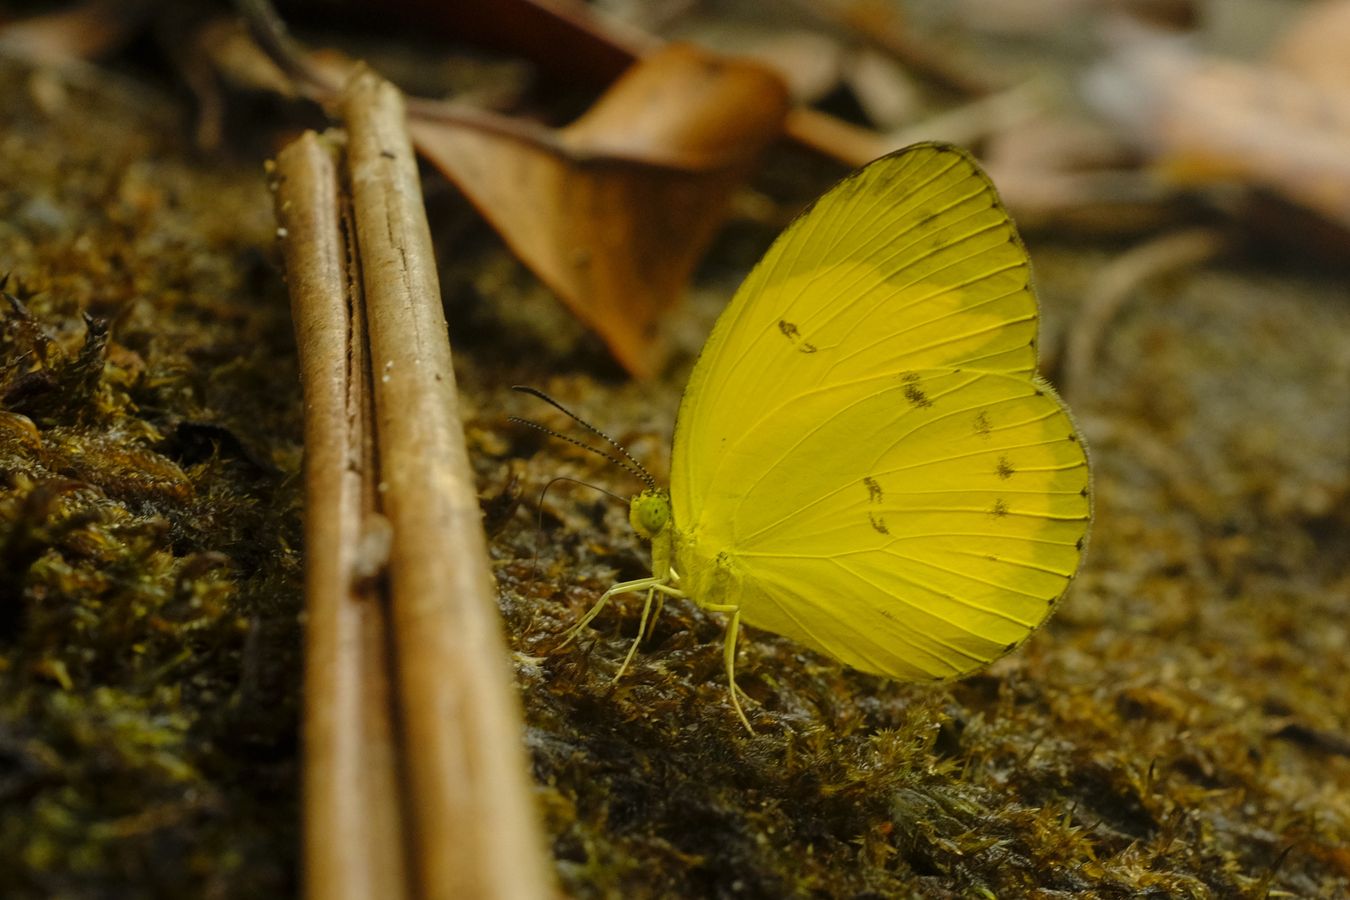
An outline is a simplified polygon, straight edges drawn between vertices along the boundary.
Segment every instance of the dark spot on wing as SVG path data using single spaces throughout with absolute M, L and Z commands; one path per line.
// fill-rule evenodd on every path
M 1084 547 L 1084 538 L 1080 536 L 1075 543 L 1076 549 L 1081 552 Z
M 865 476 L 862 482 L 868 491 L 868 501 L 872 504 L 881 504 L 883 497 L 883 491 L 876 479 L 871 476 Z M 875 512 L 869 510 L 868 515 L 870 526 L 880 534 L 889 535 L 889 530 L 883 517 Z
M 869 502 L 876 503 L 880 503 L 883 498 L 883 494 L 882 489 L 876 479 L 870 476 L 865 476 L 863 482 L 868 491 L 869 497 Z
M 1009 513 L 1009 509 L 1004 499 L 998 498 L 991 509 L 991 515 L 997 518 L 1005 517 Z
M 797 326 L 793 323 L 783 320 L 779 320 L 778 326 L 781 333 L 791 341 L 799 352 L 808 353 L 813 353 L 817 351 L 817 347 L 813 344 L 804 340 Z
M 987 410 L 982 410 L 976 416 L 974 422 L 974 429 L 976 434 L 986 438 L 992 433 L 992 426 Z
M 1003 651 L 1006 654 L 1011 652 L 1017 647 L 1017 643 L 1013 642 L 1006 645 Z
M 1000 456 L 996 468 L 996 473 L 999 478 L 1005 480 L 1009 479 L 1016 471 L 1011 463 L 1006 456 Z
M 905 373 L 901 379 L 904 386 L 904 394 L 909 403 L 917 408 L 927 408 L 933 406 L 933 402 L 919 386 L 921 379 L 917 373 Z

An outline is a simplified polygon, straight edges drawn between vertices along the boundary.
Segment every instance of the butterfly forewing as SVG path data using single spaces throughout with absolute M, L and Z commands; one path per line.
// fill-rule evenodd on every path
M 1037 310 L 1027 255 L 990 182 L 965 152 L 945 145 L 922 144 L 879 159 L 837 184 L 784 232 L 746 280 L 718 322 L 694 370 L 680 410 L 672 475 L 677 519 L 702 506 L 706 470 L 724 441 L 762 416 L 773 415 L 782 398 L 827 385 L 924 368 L 961 367 L 1029 375 L 1035 370 Z

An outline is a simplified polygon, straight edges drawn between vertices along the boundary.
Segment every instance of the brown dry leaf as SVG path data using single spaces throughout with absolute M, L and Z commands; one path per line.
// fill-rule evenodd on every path
M 665 355 L 657 320 L 678 299 L 692 271 L 720 223 L 733 191 L 743 180 L 759 151 L 779 134 L 789 105 L 786 92 L 778 77 L 756 65 L 713 57 L 689 45 L 671 45 L 636 64 L 582 117 L 562 130 L 534 128 L 483 113 L 434 119 L 424 105 L 409 123 L 419 150 L 463 191 L 517 254 L 583 320 L 599 333 L 622 365 L 637 376 L 658 372 Z
M 529 59 L 538 68 L 553 75 L 563 75 L 575 83 L 602 85 L 612 81 L 640 56 L 659 47 L 663 41 L 618 20 L 583 0 L 455 0 L 451 2 L 429 2 L 425 0 L 384 0 L 378 4 L 362 0 L 312 0 L 306 5 L 330 18 L 342 13 L 345 27 L 375 25 L 404 31 L 413 30 L 428 37 L 492 49 Z
M 581 0 L 507 0 L 430 4 L 413 0 L 396 0 L 380 5 L 378 16 L 437 35 L 508 51 L 527 58 L 542 69 L 578 81 L 594 83 L 609 81 L 626 65 L 661 46 L 661 39 L 625 25 Z M 950 59 L 948 52 L 931 50 L 927 41 L 908 34 L 893 8 L 879 6 L 876 1 L 833 0 L 819 7 L 804 0 L 794 0 L 798 6 L 857 31 L 882 50 L 892 53 L 923 76 L 963 92 L 978 95 L 993 89 L 987 80 L 968 75 L 968 66 Z M 784 128 L 788 138 L 807 148 L 856 168 L 898 147 L 876 132 L 802 105 L 791 110 Z M 371 9 L 371 5 L 347 2 L 347 7 Z
M 416 20 L 436 15 L 451 26 L 451 34 L 462 36 L 472 35 L 476 45 L 511 49 L 545 69 L 594 82 L 608 81 L 635 57 L 660 46 L 660 40 L 604 14 L 583 0 L 478 0 L 474 2 L 434 3 L 407 1 L 403 3 Z
M 1119 57 L 1112 67 L 1098 71 L 1089 87 L 1094 100 L 1130 134 L 1142 141 L 1171 179 L 1182 184 L 1233 182 L 1269 189 L 1343 227 L 1350 227 L 1350 94 L 1324 87 L 1270 66 L 1257 66 L 1203 57 L 1168 42 L 1144 42 Z

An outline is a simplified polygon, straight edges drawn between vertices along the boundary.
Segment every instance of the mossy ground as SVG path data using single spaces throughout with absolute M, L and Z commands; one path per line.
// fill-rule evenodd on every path
M 756 736 L 747 736 L 728 705 L 720 659 L 721 620 L 680 603 L 669 603 L 633 672 L 611 681 L 635 633 L 640 600 L 619 601 L 577 644 L 557 653 L 558 638 L 610 582 L 643 575 L 644 556 L 627 530 L 622 504 L 561 483 L 538 514 L 538 487 L 554 475 L 572 476 L 622 492 L 638 487 L 564 446 L 539 448 L 516 487 L 522 507 L 494 542 L 532 730 L 530 735 L 564 883 L 579 896 L 1126 897 L 1343 896 L 1350 888 L 1350 675 L 1347 671 L 1350 435 L 1350 314 L 1338 276 L 1261 271 L 1230 261 L 1143 292 L 1116 325 L 1076 410 L 1093 452 L 1098 510 L 1087 564 L 1057 616 L 1021 650 L 976 677 L 944 687 L 895 684 L 843 670 L 786 640 L 750 629 L 737 678 L 755 701 Z M 576 377 L 544 381 L 545 387 L 661 469 L 683 375 L 648 388 Z M 1106 257 L 1097 251 L 1032 241 L 1040 268 L 1051 351 L 1072 325 L 1077 297 Z M 484 480 L 502 493 L 508 465 L 536 439 L 522 434 L 483 459 Z M 540 416 L 526 399 L 500 394 L 489 406 Z
M 258 163 L 192 159 L 179 107 L 133 81 L 87 71 L 68 76 L 4 64 L 0 80 L 0 274 L 8 273 L 0 316 L 0 845 L 5 896 L 282 896 L 296 885 L 299 674 L 299 399 L 284 289 L 268 257 L 273 225 Z
M 456 202 L 435 184 L 429 189 L 468 423 L 528 728 L 541 811 L 563 888 L 580 897 L 1342 896 L 1350 892 L 1350 639 L 1350 484 L 1350 317 L 1341 274 L 1302 273 L 1297 263 L 1225 261 L 1146 290 L 1117 322 L 1076 409 L 1094 454 L 1098 514 L 1088 564 L 1057 617 L 1020 651 L 979 676 L 941 688 L 896 684 L 850 672 L 783 639 L 749 630 L 738 668 L 758 733 L 747 736 L 727 704 L 718 617 L 671 602 L 624 680 L 611 680 L 636 631 L 637 603 L 616 602 L 577 643 L 559 650 L 560 636 L 612 581 L 644 573 L 644 552 L 628 530 L 623 503 L 562 483 L 538 506 L 541 485 L 567 474 L 624 494 L 636 487 L 592 459 L 505 423 L 507 411 L 556 422 L 507 385 L 537 384 L 612 433 L 660 474 L 688 361 L 739 276 L 772 238 L 763 228 L 729 229 L 672 329 L 685 357 L 662 383 L 632 385 Z M 0 561 L 0 864 L 9 896 L 288 896 L 296 891 L 300 639 L 298 386 L 260 161 L 195 156 L 178 104 L 116 79 L 82 81 L 5 65 L 0 85 L 0 270 L 12 273 L 0 324 Z M 1058 245 L 1033 239 L 1052 351 L 1074 319 L 1079 296 L 1110 251 Z

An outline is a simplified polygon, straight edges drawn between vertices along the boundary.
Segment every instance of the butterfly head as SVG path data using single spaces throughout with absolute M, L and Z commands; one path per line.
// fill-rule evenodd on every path
M 644 539 L 651 540 L 670 527 L 671 519 L 671 503 L 669 495 L 666 491 L 657 489 L 648 489 L 634 496 L 630 502 L 630 522 L 635 531 Z

